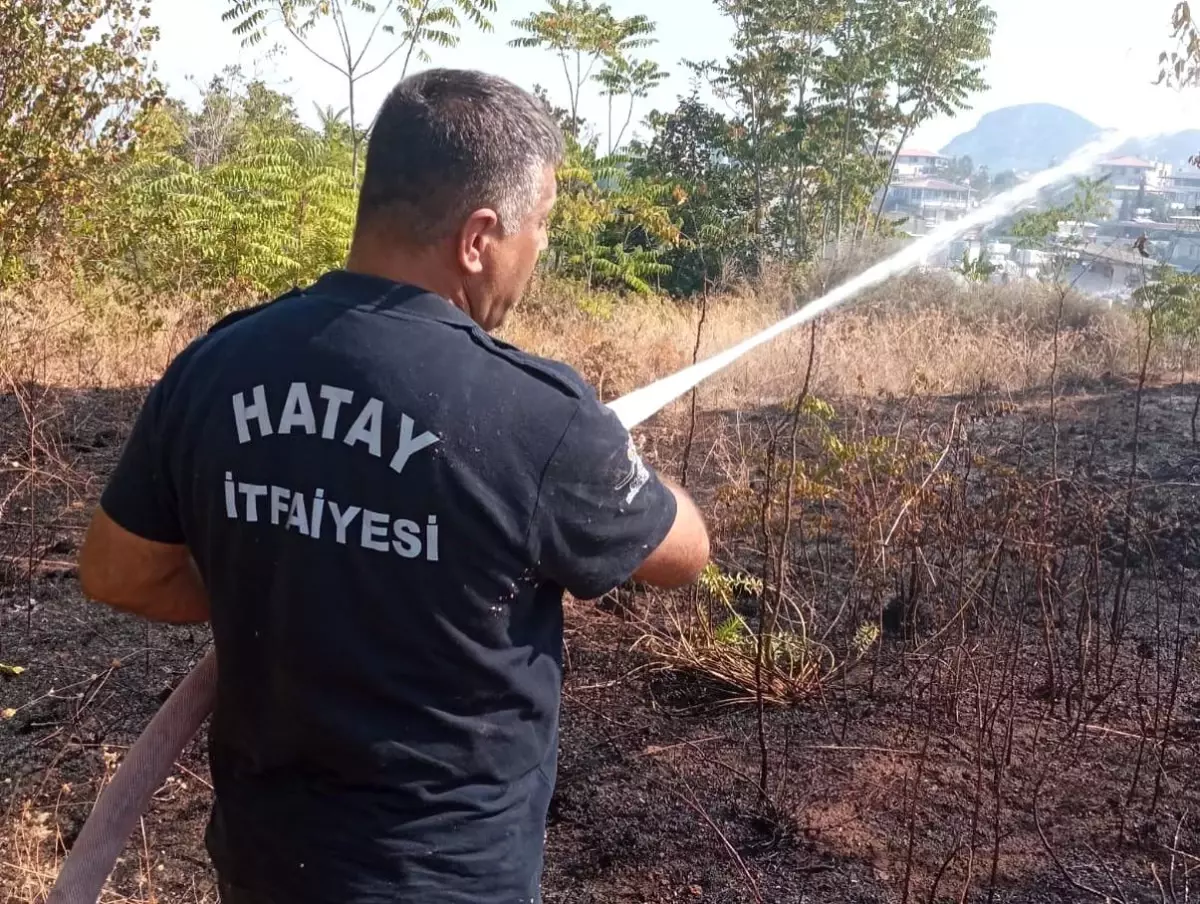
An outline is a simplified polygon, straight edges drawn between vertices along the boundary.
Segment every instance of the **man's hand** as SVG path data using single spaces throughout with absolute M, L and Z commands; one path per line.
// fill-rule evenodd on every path
M 84 594 L 94 600 L 154 621 L 177 623 L 200 623 L 208 621 L 210 616 L 208 597 L 194 562 L 186 546 L 148 541 L 122 528 L 98 507 L 89 527 L 79 559 L 79 575 Z
M 675 496 L 677 507 L 676 518 L 668 535 L 647 559 L 633 576 L 634 581 L 665 589 L 671 589 L 692 584 L 709 561 L 710 547 L 708 534 L 701 514 L 688 494 L 673 482 L 660 475 L 660 479 Z

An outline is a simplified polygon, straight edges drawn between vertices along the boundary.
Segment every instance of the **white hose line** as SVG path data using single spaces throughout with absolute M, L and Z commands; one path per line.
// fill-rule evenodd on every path
M 209 652 L 169 697 L 124 760 L 99 799 L 71 849 L 46 904 L 95 904 L 116 860 L 149 801 L 168 776 L 182 750 L 199 729 L 214 706 L 217 674 L 215 652 Z M 720 353 L 613 401 L 609 406 L 627 429 L 642 423 L 708 377 L 720 371 L 750 351 L 798 325 L 811 320 L 862 292 L 921 263 L 930 254 L 942 249 L 964 233 L 999 219 L 1036 197 L 1041 190 L 1088 171 L 1095 161 L 1127 140 L 1128 135 L 1112 133 L 1077 152 L 1063 164 L 1039 174 L 959 220 L 942 224 L 937 229 L 769 328 Z
M 217 671 L 215 652 L 209 651 L 176 688 L 126 755 L 109 785 L 105 788 L 75 841 L 47 899 L 45 904 L 95 904 L 116 860 L 154 794 L 167 779 L 179 755 L 210 713 L 215 702 Z

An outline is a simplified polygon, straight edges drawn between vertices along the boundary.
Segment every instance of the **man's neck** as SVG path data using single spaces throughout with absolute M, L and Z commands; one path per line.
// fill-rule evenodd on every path
M 397 283 L 415 286 L 440 296 L 465 313 L 470 314 L 462 284 L 447 276 L 443 267 L 439 266 L 431 253 L 420 250 L 410 252 L 379 254 L 357 244 L 351 247 L 344 269 L 350 272 L 385 278 Z

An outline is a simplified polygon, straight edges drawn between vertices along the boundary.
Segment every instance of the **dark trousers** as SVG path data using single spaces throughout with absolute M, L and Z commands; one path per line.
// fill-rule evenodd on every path
M 263 896 L 238 887 L 225 880 L 218 880 L 218 884 L 220 899 L 220 904 L 275 904 L 270 899 Z

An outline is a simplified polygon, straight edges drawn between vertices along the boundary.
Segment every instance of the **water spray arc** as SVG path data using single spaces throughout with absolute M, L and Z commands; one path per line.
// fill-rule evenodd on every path
M 1103 156 L 1113 151 L 1132 136 L 1125 133 L 1113 132 L 1084 147 L 1061 165 L 1041 172 L 1013 189 L 998 196 L 961 219 L 943 224 L 890 257 L 874 265 L 776 324 L 724 351 L 626 395 L 609 404 L 627 427 L 639 424 L 706 379 L 758 347 L 799 325 L 814 319 L 865 291 L 918 265 L 930 255 L 945 248 L 965 233 L 998 220 L 1036 198 L 1042 190 L 1085 173 Z
M 182 750 L 199 729 L 214 705 L 217 677 L 216 653 L 210 650 L 181 682 L 136 742 L 101 795 L 69 853 L 45 904 L 95 904 L 118 856 L 156 790 L 165 782 Z M 722 352 L 619 398 L 609 405 L 627 429 L 644 422 L 667 405 L 747 353 L 799 325 L 812 320 L 891 277 L 904 273 L 970 230 L 991 223 L 1035 199 L 1042 190 L 1085 173 L 1103 156 L 1134 136 L 1114 131 L 1086 146 L 1062 164 L 1042 172 L 957 221 L 946 223 L 771 327 Z

